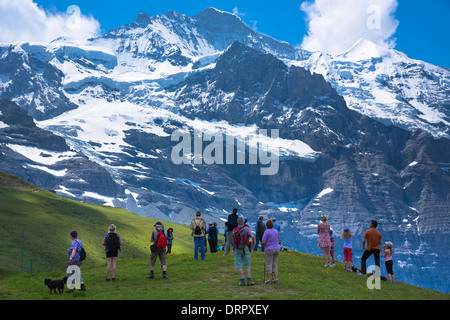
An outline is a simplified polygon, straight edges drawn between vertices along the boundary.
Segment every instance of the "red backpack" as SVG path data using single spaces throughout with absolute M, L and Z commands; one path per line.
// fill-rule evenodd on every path
M 247 236 L 245 234 L 245 229 L 244 231 L 245 226 L 244 225 L 241 227 L 237 227 L 233 230 L 232 239 L 232 243 L 234 248 L 241 249 L 245 248 L 248 242 Z
M 164 231 L 158 231 L 156 238 L 156 247 L 159 248 L 166 248 L 167 244 L 167 239 L 164 233 Z

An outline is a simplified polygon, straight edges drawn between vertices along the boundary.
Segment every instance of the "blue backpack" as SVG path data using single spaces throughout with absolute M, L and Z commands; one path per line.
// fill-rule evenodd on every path
M 236 228 L 238 224 L 237 223 L 238 216 L 232 214 L 228 216 L 228 230 L 231 231 L 235 228 Z

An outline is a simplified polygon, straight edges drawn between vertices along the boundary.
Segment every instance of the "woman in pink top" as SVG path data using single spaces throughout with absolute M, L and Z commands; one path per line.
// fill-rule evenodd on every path
M 393 251 L 393 246 L 392 242 L 386 242 L 383 249 L 382 248 L 382 253 L 385 261 L 386 271 L 387 269 L 389 283 L 395 284 L 395 277 L 393 271 L 393 263 L 392 259 Z
M 319 240 L 318 245 L 322 250 L 323 255 L 325 263 L 325 267 L 329 266 L 332 267 L 330 250 L 332 245 L 330 237 L 330 226 L 327 222 L 328 218 L 325 214 L 323 217 L 322 215 L 321 221 L 318 226 L 317 231 L 319 235 Z

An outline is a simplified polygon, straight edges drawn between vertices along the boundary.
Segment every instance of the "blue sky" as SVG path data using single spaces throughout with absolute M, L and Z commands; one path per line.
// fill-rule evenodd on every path
M 280 0 L 274 1 L 252 0 L 165 0 L 161 1 L 113 0 L 34 0 L 38 5 L 49 13 L 65 12 L 70 5 L 76 5 L 80 7 L 82 15 L 91 15 L 100 23 L 102 32 L 115 28 L 134 21 L 139 13 L 144 12 L 152 15 L 165 14 L 168 9 L 183 13 L 189 16 L 194 15 L 207 7 L 213 7 L 230 12 L 237 10 L 242 19 L 249 25 L 254 27 L 259 31 L 280 40 L 286 41 L 299 47 L 308 31 L 308 25 L 305 20 L 306 14 L 299 8 L 304 0 Z M 448 17 L 450 13 L 450 0 L 436 0 L 430 1 L 425 4 L 423 0 L 398 0 L 398 6 L 393 17 L 400 22 L 394 36 L 396 40 L 396 49 L 405 53 L 412 58 L 423 60 L 441 66 L 450 67 L 449 53 L 450 49 L 450 23 Z M 376 2 L 381 0 L 370 0 Z M 393 0 L 382 0 L 388 2 Z

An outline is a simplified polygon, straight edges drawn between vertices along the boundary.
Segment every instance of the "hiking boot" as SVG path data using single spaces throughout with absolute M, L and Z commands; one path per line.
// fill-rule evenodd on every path
M 168 279 L 168 276 L 166 272 L 163 272 L 162 278 L 164 279 Z
M 148 279 L 154 279 L 154 274 L 152 271 L 150 274 L 145 277 Z
M 244 279 L 240 279 L 240 281 L 239 285 L 242 286 L 246 286 L 245 281 Z
M 256 284 L 250 279 L 252 278 L 247 278 L 247 286 L 252 286 Z
M 81 284 L 80 290 L 82 291 L 86 291 L 86 288 L 84 284 L 85 283 Z

